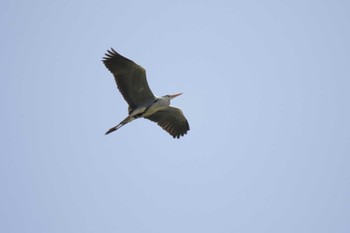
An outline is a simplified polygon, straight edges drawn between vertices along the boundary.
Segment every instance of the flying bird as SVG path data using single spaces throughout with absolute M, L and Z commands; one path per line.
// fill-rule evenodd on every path
M 126 124 L 138 118 L 142 117 L 155 122 L 172 136 L 175 138 L 179 138 L 187 133 L 190 128 L 188 122 L 180 108 L 170 106 L 170 100 L 182 94 L 181 93 L 159 97 L 153 94 L 147 82 L 145 69 L 131 60 L 130 60 L 118 54 L 112 47 L 105 55 L 102 60 L 106 67 L 113 75 L 120 92 L 129 106 L 128 109 L 128 116 L 117 125 L 111 128 L 105 133 L 106 135 L 112 133 Z

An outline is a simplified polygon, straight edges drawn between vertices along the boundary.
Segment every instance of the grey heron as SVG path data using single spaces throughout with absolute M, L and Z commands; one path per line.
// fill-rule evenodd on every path
M 190 128 L 188 122 L 181 109 L 170 106 L 170 100 L 182 94 L 182 93 L 171 95 L 167 95 L 160 97 L 155 96 L 152 92 L 147 82 L 145 69 L 131 60 L 130 60 L 118 54 L 112 47 L 105 55 L 102 60 L 106 67 L 113 75 L 119 90 L 129 106 L 128 111 L 128 116 L 117 125 L 109 129 L 106 133 L 106 135 L 117 130 L 126 124 L 138 118 L 142 117 L 155 122 L 172 136 L 175 138 L 180 138 L 180 136 L 184 136 Z

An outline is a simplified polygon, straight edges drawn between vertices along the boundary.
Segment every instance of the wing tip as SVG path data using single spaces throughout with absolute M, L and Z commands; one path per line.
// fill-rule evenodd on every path
M 102 58 L 102 62 L 104 62 L 104 63 L 110 59 L 117 54 L 118 54 L 111 46 L 110 50 L 106 50 L 108 51 L 106 52 L 104 57 Z
M 188 122 L 187 120 L 184 126 L 184 128 L 179 128 L 175 130 L 174 129 L 170 132 L 167 132 L 172 135 L 175 140 L 175 138 L 179 139 L 181 137 L 185 136 L 188 132 L 189 130 L 190 132 L 190 128 Z

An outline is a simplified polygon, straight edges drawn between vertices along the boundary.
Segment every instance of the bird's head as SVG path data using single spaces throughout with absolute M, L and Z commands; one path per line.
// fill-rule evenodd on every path
M 183 94 L 184 93 L 177 93 L 179 94 L 167 95 L 163 96 L 164 99 L 168 99 L 169 101 L 174 98 Z
M 183 93 L 177 93 L 179 94 L 167 95 L 161 97 L 161 98 L 163 102 L 168 104 L 169 105 L 170 104 L 170 100 L 182 94 Z

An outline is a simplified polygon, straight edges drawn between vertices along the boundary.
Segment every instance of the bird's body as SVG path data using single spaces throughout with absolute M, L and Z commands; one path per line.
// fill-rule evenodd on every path
M 129 115 L 115 127 L 113 127 L 106 132 L 106 135 L 118 129 L 124 125 L 138 118 L 142 117 L 155 122 L 175 138 L 185 135 L 189 129 L 189 125 L 181 110 L 177 108 L 170 106 L 170 100 L 182 94 L 181 93 L 173 95 L 167 95 L 160 97 L 155 96 L 150 89 L 147 82 L 145 69 L 128 59 L 118 54 L 115 50 L 111 49 L 106 55 L 103 60 L 104 63 L 114 76 L 119 90 L 129 105 Z

